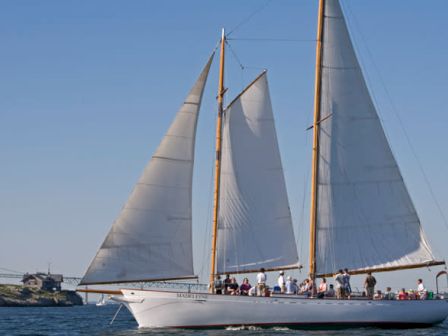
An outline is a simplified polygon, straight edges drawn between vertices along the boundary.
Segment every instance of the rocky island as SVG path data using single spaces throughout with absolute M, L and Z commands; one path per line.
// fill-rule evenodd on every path
M 0 285 L 0 307 L 45 307 L 62 306 L 64 307 L 78 305 L 84 305 L 81 296 L 74 291 L 67 290 L 55 291 L 49 291 L 36 288 L 31 288 L 19 285 L 11 285 Z

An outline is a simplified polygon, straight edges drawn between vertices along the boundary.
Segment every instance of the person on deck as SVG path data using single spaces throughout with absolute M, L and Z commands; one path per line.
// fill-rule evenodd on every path
M 297 294 L 298 289 L 296 284 L 293 280 L 291 276 L 288 276 L 285 284 L 286 290 L 286 294 Z
M 344 293 L 345 297 L 349 298 L 350 300 L 351 292 L 352 292 L 350 282 L 350 277 L 351 277 L 349 273 L 347 268 L 345 268 L 343 274 L 344 289 Z
M 395 293 L 392 292 L 391 287 L 387 287 L 383 297 L 386 300 L 395 300 Z
M 240 287 L 240 295 L 244 295 L 245 296 L 249 295 L 249 292 L 252 286 L 250 285 L 249 280 L 248 278 L 244 278 L 243 281 L 243 282 Z
M 344 287 L 343 272 L 341 268 L 335 276 L 334 279 L 336 287 L 336 296 L 339 300 L 340 299 L 344 297 Z
M 257 275 L 257 295 L 259 296 L 263 296 L 265 295 L 265 291 L 266 285 L 267 277 L 265 273 L 265 269 L 263 268 L 261 268 L 259 273 Z
M 373 299 L 376 300 L 382 300 L 384 298 L 382 293 L 381 290 L 377 290 L 377 291 L 374 296 Z
M 423 283 L 422 279 L 418 279 L 417 282 L 418 288 L 417 286 L 417 291 L 420 299 L 423 300 L 427 299 L 427 291 Z
M 327 292 L 327 283 L 325 278 L 322 278 L 318 288 L 317 297 L 318 298 L 324 298 L 324 297 Z
M 330 283 L 329 288 L 325 295 L 327 297 L 335 297 L 335 293 L 334 286 L 335 285 L 331 284 Z
M 304 284 L 301 290 L 300 294 L 303 294 L 309 297 L 312 295 L 313 291 L 313 285 L 311 280 L 309 279 L 305 279 L 304 282 Z
M 239 286 L 237 282 L 235 277 L 233 277 L 229 286 L 228 287 L 228 291 L 230 295 L 239 295 Z
M 284 294 L 286 291 L 286 284 L 284 276 L 284 271 L 280 271 L 279 273 L 278 280 L 278 285 L 280 288 L 280 293 Z
M 228 274 L 227 274 L 225 279 L 224 280 L 224 294 L 229 294 L 228 289 L 228 288 L 231 283 L 230 275 Z
M 408 294 L 405 289 L 406 288 L 402 288 L 398 295 L 398 300 L 408 300 L 409 298 Z
M 374 294 L 374 288 L 376 284 L 377 283 L 375 278 L 372 274 L 371 272 L 366 273 L 368 274 L 364 282 L 364 287 L 366 290 L 367 298 L 368 296 L 371 300 L 373 298 Z
M 214 286 L 215 294 L 222 294 L 223 284 L 222 280 L 221 279 L 220 275 L 217 275 L 217 276 L 214 282 Z

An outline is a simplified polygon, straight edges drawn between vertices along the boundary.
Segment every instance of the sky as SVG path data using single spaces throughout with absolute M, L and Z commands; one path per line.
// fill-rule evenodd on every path
M 305 130 L 312 121 L 317 0 L 248 0 L 210 1 L 150 0 L 116 1 L 4 0 L 0 17 L 0 267 L 24 272 L 51 269 L 69 276 L 82 276 L 193 83 L 218 41 L 223 27 L 229 32 L 230 49 L 226 61 L 226 82 L 228 102 L 266 67 L 268 74 L 279 140 L 300 260 L 307 267 L 308 253 L 309 176 L 311 164 L 311 132 Z M 437 203 L 448 218 L 448 144 L 446 96 L 448 89 L 448 44 L 446 39 L 448 3 L 444 0 L 356 0 L 343 0 L 342 4 L 361 64 L 395 155 L 432 247 L 438 258 L 448 258 L 448 224 L 441 214 Z M 216 116 L 217 61 L 208 80 L 200 116 L 196 146 L 193 211 L 194 221 L 195 271 L 206 280 L 210 234 L 215 120 Z M 422 277 L 431 288 L 437 268 L 377 275 L 383 285 L 414 287 L 416 278 Z M 355 287 L 362 282 L 362 277 L 354 277 Z M 307 273 L 303 271 L 296 276 L 304 278 Z

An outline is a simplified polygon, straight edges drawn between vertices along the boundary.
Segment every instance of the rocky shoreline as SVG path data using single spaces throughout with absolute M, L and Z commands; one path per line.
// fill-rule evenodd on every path
M 63 291 L 52 292 L 29 288 L 19 285 L 0 285 L 0 307 L 54 307 L 58 306 L 63 307 L 68 307 L 78 305 L 84 305 L 81 296 L 74 291 L 63 290 Z

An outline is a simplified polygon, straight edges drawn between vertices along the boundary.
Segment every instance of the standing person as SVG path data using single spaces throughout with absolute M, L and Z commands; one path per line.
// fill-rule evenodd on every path
M 265 294 L 266 285 L 267 277 L 265 273 L 265 269 L 263 268 L 261 268 L 259 273 L 257 275 L 257 295 L 260 296 L 264 296 Z
M 278 280 L 278 285 L 280 288 L 281 293 L 284 294 L 286 291 L 286 284 L 284 276 L 284 271 L 280 271 L 279 273 Z
M 374 293 L 374 288 L 377 282 L 375 278 L 372 274 L 371 272 L 366 273 L 368 274 L 364 282 L 364 287 L 366 290 L 367 297 L 368 297 L 371 299 L 373 299 Z
M 345 296 L 350 299 L 351 293 L 352 292 L 351 290 L 350 279 L 351 277 L 349 273 L 347 268 L 345 268 L 344 271 L 343 275 L 344 287 Z
M 224 280 L 224 294 L 228 295 L 227 294 L 229 293 L 228 288 L 230 286 L 231 282 L 230 276 L 231 275 L 227 274 L 225 279 Z
M 417 286 L 418 284 L 417 290 L 419 297 L 421 300 L 425 300 L 427 297 L 427 291 L 423 283 L 422 279 L 418 279 L 417 282 Z
M 217 276 L 214 282 L 214 286 L 215 294 L 222 294 L 223 284 L 222 280 L 221 279 L 220 275 L 217 275 Z
M 340 269 L 334 278 L 336 287 L 336 297 L 339 299 L 343 298 L 345 296 L 344 293 L 344 286 L 343 273 L 342 269 Z

